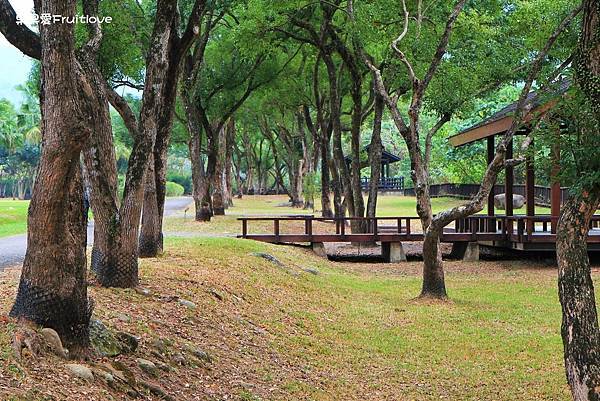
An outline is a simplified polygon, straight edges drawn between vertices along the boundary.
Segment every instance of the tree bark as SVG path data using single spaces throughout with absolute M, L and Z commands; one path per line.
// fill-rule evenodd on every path
M 177 87 L 180 71 L 179 48 L 173 39 L 178 37 L 177 26 L 174 22 L 171 26 L 171 39 L 168 46 L 168 68 L 162 95 L 157 107 L 159 111 L 157 118 L 157 133 L 152 156 L 149 161 L 148 174 L 144 194 L 143 217 L 140 229 L 139 250 L 141 257 L 155 257 L 162 253 L 164 246 L 162 229 L 166 191 L 166 184 L 168 149 L 172 130 L 177 93 Z
M 600 335 L 593 283 L 587 250 L 587 241 L 590 220 L 600 203 L 600 193 L 571 197 L 562 208 L 557 229 L 557 257 L 559 269 L 558 287 L 562 310 L 562 327 L 561 331 L 564 348 L 564 357 L 567 380 L 570 386 L 574 400 L 579 401 L 600 399 Z
M 86 231 L 87 221 L 83 200 L 83 188 L 80 161 L 81 150 L 92 133 L 86 123 L 91 117 L 88 100 L 93 97 L 92 90 L 75 58 L 74 26 L 69 24 L 40 25 L 42 78 L 41 97 L 42 125 L 42 149 L 38 173 L 38 179 L 34 189 L 28 216 L 28 245 L 15 302 L 10 312 L 11 316 L 55 329 L 73 355 L 78 355 L 89 346 L 88 326 L 93 305 L 87 298 L 86 270 Z M 37 12 L 73 16 L 76 12 L 76 2 L 72 0 L 45 0 L 37 3 Z
M 557 248 L 559 298 L 562 306 L 562 335 L 566 376 L 574 401 L 600 401 L 600 335 L 594 289 L 587 249 L 587 241 L 591 219 L 600 205 L 600 188 L 598 182 L 593 185 L 588 185 L 577 195 L 573 196 L 563 205 L 558 223 L 556 244 Z M 582 30 L 574 62 L 575 70 L 575 80 L 587 101 L 586 107 L 591 107 L 595 121 L 581 124 L 581 132 L 577 133 L 581 140 L 597 137 L 597 128 L 600 124 L 600 89 L 598 85 L 600 78 L 600 0 L 584 0 L 583 5 L 583 13 Z M 591 146 L 593 140 L 587 139 Z M 590 171 L 581 171 L 582 175 Z
M 216 216 L 221 216 L 225 215 L 225 201 L 226 203 L 225 194 L 224 180 L 225 170 L 225 156 L 224 152 L 226 144 L 226 133 L 227 129 L 225 125 L 215 132 L 217 136 L 216 140 L 219 151 L 215 155 L 216 162 L 212 176 L 213 190 L 212 196 L 213 214 Z
M 381 134 L 383 113 L 385 105 L 381 96 L 376 95 L 375 102 L 375 110 L 372 137 L 369 150 L 369 155 L 371 171 L 370 178 L 369 194 L 367 206 L 367 217 L 373 218 L 376 217 L 377 201 L 381 172 L 382 151 L 383 147 L 381 138 Z
M 236 129 L 235 120 L 232 116 L 227 127 L 227 132 L 225 150 L 225 171 L 224 175 L 225 183 L 225 207 L 226 209 L 233 206 L 233 162 L 234 150 L 236 145 L 235 143 Z

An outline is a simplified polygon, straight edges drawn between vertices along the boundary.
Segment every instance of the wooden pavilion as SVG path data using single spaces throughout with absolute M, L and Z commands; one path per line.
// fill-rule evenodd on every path
M 531 244 L 536 242 L 520 243 L 513 243 L 512 247 L 523 249 L 554 248 L 556 228 L 561 205 L 561 186 L 556 178 L 560 168 L 560 150 L 557 143 L 552 150 L 552 180 L 550 206 L 551 212 L 549 216 L 536 216 L 535 209 L 535 164 L 532 154 L 528 155 L 526 161 L 526 178 L 525 187 L 526 211 L 524 220 L 526 232 L 531 236 L 547 234 L 552 234 L 544 237 L 548 242 L 543 246 Z M 449 138 L 450 144 L 455 147 L 465 146 L 480 141 L 487 141 L 487 164 L 491 163 L 495 154 L 496 136 L 502 136 L 511 126 L 513 122 L 513 114 L 517 107 L 516 102 L 507 106 L 483 121 Z M 567 91 L 570 85 L 569 81 L 563 81 L 551 97 L 542 96 L 532 91 L 526 100 L 532 108 L 525 117 L 523 127 L 517 131 L 516 135 L 527 135 L 532 131 L 531 123 L 550 111 L 557 103 L 557 98 L 564 95 Z M 514 213 L 512 200 L 514 193 L 514 167 L 508 165 L 505 169 L 505 181 L 504 186 L 505 200 L 505 217 L 513 217 Z M 494 202 L 494 191 L 489 195 L 488 204 L 488 214 L 490 218 L 497 217 Z M 509 159 L 513 157 L 513 140 L 508 146 L 506 158 Z M 497 227 L 489 227 L 489 232 L 496 231 Z M 546 232 L 548 223 L 550 224 L 550 231 Z M 513 227 L 508 227 L 508 231 L 512 231 Z M 544 224 L 539 225 L 542 219 Z
M 395 163 L 400 162 L 402 158 L 388 151 L 382 146 L 381 170 L 381 174 L 379 182 L 379 191 L 400 191 L 404 189 L 404 177 L 391 177 L 390 166 Z M 361 186 L 364 191 L 368 190 L 370 186 L 370 178 L 366 177 L 361 177 Z M 367 160 L 361 162 L 361 170 L 370 166 L 369 161 Z M 349 156 L 345 157 L 345 161 L 349 166 L 352 160 Z M 364 152 L 369 153 L 370 145 L 369 145 L 364 148 Z

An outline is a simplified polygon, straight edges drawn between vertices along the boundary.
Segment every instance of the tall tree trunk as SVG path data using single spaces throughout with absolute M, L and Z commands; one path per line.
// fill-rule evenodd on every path
M 11 316 L 30 321 L 57 331 L 73 355 L 77 355 L 89 346 L 88 328 L 92 305 L 87 296 L 86 271 L 86 233 L 87 217 L 84 212 L 83 189 L 80 161 L 81 149 L 92 133 L 86 123 L 91 117 L 87 102 L 93 94 L 75 58 L 74 25 L 69 24 L 40 25 L 42 78 L 41 97 L 42 125 L 42 149 L 39 167 L 39 175 L 29 208 L 28 219 L 28 245 L 15 302 L 10 312 Z M 76 2 L 72 0 L 45 0 L 37 3 L 36 11 L 40 14 L 57 14 L 70 17 L 76 14 Z
M 371 169 L 370 179 L 369 194 L 367 208 L 367 217 L 373 218 L 376 217 L 377 201 L 381 172 L 382 151 L 383 147 L 381 137 L 382 122 L 384 107 L 384 102 L 381 96 L 376 94 L 374 109 L 374 119 L 372 137 L 369 152 L 370 165 Z
M 99 280 L 104 287 L 134 287 L 138 285 L 139 230 L 148 168 L 153 152 L 162 113 L 162 100 L 164 99 L 169 68 L 169 57 L 174 41 L 177 7 L 174 3 L 165 0 L 158 2 L 151 43 L 146 62 L 146 88 L 144 92 L 138 126 L 136 128 L 135 117 L 127 105 L 118 108 L 134 137 L 134 142 L 129 162 L 122 203 L 115 217 L 110 223 L 110 232 L 114 235 L 117 246 L 104 255 L 99 255 L 100 264 L 96 270 Z
M 235 139 L 236 131 L 235 120 L 232 116 L 228 125 L 226 140 L 225 153 L 225 171 L 224 175 L 225 183 L 225 207 L 228 208 L 233 206 L 233 187 L 232 183 L 233 179 L 233 156 L 235 145 Z
M 330 140 L 330 134 L 323 132 L 322 135 L 322 142 L 320 147 L 321 155 L 321 195 L 322 217 L 329 218 L 333 217 L 333 211 L 331 205 L 331 183 L 329 167 L 330 159 L 330 148 L 329 144 Z
M 562 336 L 564 348 L 564 357 L 567 380 L 570 386 L 574 401 L 600 400 L 600 335 L 593 283 L 587 249 L 587 241 L 590 221 L 599 205 L 600 193 L 587 196 L 573 196 L 563 205 L 557 229 L 557 255 L 559 270 L 558 286 L 562 310 Z
M 220 216 L 225 215 L 225 189 L 223 183 L 224 183 L 225 165 L 225 155 L 222 151 L 225 149 L 226 141 L 226 126 L 224 126 L 215 133 L 217 136 L 216 140 L 218 144 L 217 146 L 219 150 L 216 155 L 216 161 L 213 174 L 211 174 L 213 186 L 212 202 L 213 208 L 213 214 L 216 216 Z
M 600 400 L 600 335 L 594 289 L 587 250 L 587 240 L 591 219 L 600 205 L 600 189 L 597 181 L 591 188 L 585 189 L 578 195 L 571 197 L 562 208 L 557 228 L 557 256 L 559 271 L 558 283 L 560 300 L 562 307 L 562 335 L 566 375 L 574 401 Z M 598 84 L 600 80 L 600 0 L 584 0 L 583 5 L 583 13 L 582 30 L 574 62 L 576 83 L 583 93 L 593 113 L 586 114 L 595 116 L 595 121 L 580 125 L 583 129 L 578 134 L 582 139 L 597 137 L 597 128 L 600 124 L 600 88 Z M 591 146 L 593 140 L 588 139 Z
M 336 69 L 330 54 L 323 53 L 322 56 L 327 68 L 330 91 L 330 115 L 333 131 L 333 158 L 338 177 L 339 189 L 343 192 L 347 209 L 351 217 L 355 216 L 353 188 L 349 169 L 345 161 L 342 146 L 341 104 L 341 99 L 339 95 L 339 91 L 337 81 L 337 74 Z

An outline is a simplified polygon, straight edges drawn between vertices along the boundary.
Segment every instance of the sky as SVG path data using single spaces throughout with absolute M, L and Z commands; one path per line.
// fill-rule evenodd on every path
M 15 48 L 0 34 L 0 98 L 5 98 L 18 105 L 22 100 L 22 96 L 15 88 L 18 84 L 22 84 L 27 80 L 31 66 L 32 61 L 29 57 L 25 56 Z M 11 4 L 19 16 L 23 16 L 23 19 L 27 18 L 33 8 L 33 0 L 10 0 Z

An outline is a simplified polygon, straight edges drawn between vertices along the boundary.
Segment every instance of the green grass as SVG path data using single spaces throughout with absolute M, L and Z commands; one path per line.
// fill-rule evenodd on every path
M 415 301 L 420 289 L 420 263 L 408 263 L 394 266 L 334 263 L 316 258 L 306 250 L 224 238 L 208 239 L 168 239 L 167 249 L 177 248 L 176 262 L 199 266 L 210 266 L 215 275 L 228 275 L 232 291 L 247 301 L 239 312 L 272 334 L 273 349 L 307 373 L 306 380 L 292 379 L 282 384 L 290 399 L 341 400 L 440 400 L 568 400 L 570 395 L 565 383 L 560 334 L 561 314 L 556 292 L 556 274 L 553 268 L 520 262 L 447 262 L 447 284 L 452 301 L 443 303 Z M 291 269 L 302 273 L 301 268 L 312 267 L 320 271 L 319 275 L 302 274 L 294 276 L 266 261 L 249 255 L 257 251 L 272 253 Z M 169 264 L 170 254 L 161 262 Z
M 25 233 L 27 230 L 27 216 L 29 201 L 10 200 L 0 199 L 0 238 Z

